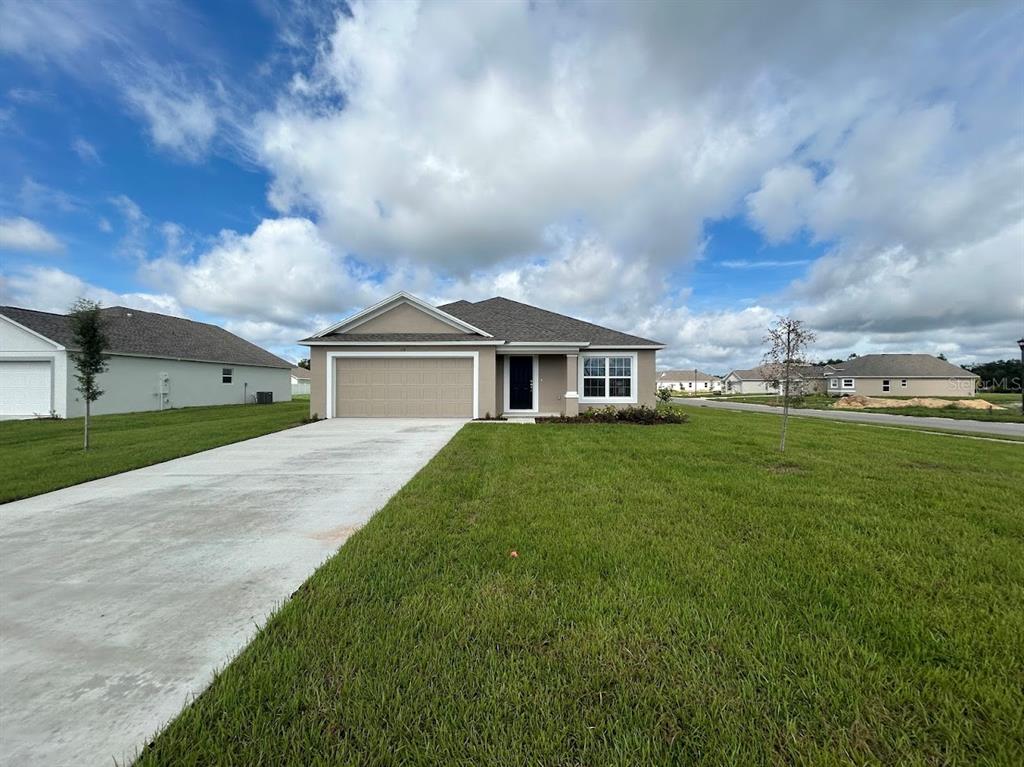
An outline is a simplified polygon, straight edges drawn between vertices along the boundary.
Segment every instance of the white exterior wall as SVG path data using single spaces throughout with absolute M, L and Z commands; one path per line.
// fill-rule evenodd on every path
M 657 382 L 658 389 L 667 388 L 674 391 L 703 393 L 701 392 L 722 391 L 722 382 L 719 380 L 710 381 L 706 380 L 697 380 L 695 389 L 693 380 L 666 380 Z
M 310 379 L 301 379 L 294 377 L 290 377 L 291 383 L 291 395 L 306 395 L 310 394 Z
M 68 364 L 67 353 L 61 346 L 30 331 L 3 317 L 0 317 L 0 360 L 23 361 L 48 361 L 51 366 L 51 411 L 61 417 L 66 417 L 67 403 L 67 389 L 64 383 L 68 376 Z M 0 412 L 0 418 L 10 415 Z M 49 413 L 40 413 L 45 416 Z
M 253 402 L 256 391 L 273 391 L 274 402 L 291 400 L 290 372 L 289 368 L 270 368 L 120 355 L 111 355 L 108 361 L 108 370 L 99 376 L 98 385 L 105 393 L 92 404 L 91 413 L 104 414 L 161 410 L 161 398 L 158 394 L 161 374 L 166 372 L 168 379 L 162 409 L 209 405 L 243 404 L 247 393 L 249 402 Z M 84 416 L 85 408 L 81 396 L 75 389 L 73 370 L 69 370 L 66 378 L 67 418 Z M 221 383 L 221 370 L 226 367 L 233 368 L 232 384 Z

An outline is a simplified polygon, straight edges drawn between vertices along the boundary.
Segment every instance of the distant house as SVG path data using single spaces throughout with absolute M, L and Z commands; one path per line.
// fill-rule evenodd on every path
M 300 367 L 293 367 L 290 375 L 291 385 L 291 393 L 293 396 L 298 395 L 308 395 L 310 392 L 310 370 Z
M 979 376 L 949 362 L 927 354 L 872 354 L 859 357 L 835 365 L 828 379 L 828 393 L 837 396 L 856 394 L 870 396 L 974 396 Z
M 711 375 L 698 370 L 691 369 L 689 370 L 667 370 L 659 372 L 656 377 L 656 386 L 658 390 L 666 388 L 672 391 L 694 393 L 722 391 L 722 380 L 717 376 Z
M 91 407 L 92 414 L 102 414 L 159 410 L 199 405 L 240 404 L 254 401 L 257 392 L 270 392 L 274 400 L 290 400 L 289 372 L 292 365 L 261 348 L 215 325 L 123 307 L 102 308 L 108 340 L 108 370 L 99 376 L 98 385 L 105 392 Z M 84 403 L 76 389 L 75 368 L 70 355 L 75 349 L 70 316 L 0 305 L 0 419 L 47 416 L 74 417 L 84 415 Z
M 774 394 L 778 392 L 778 388 L 765 381 L 761 367 L 749 369 L 739 369 L 731 371 L 723 379 L 724 392 L 730 394 Z M 790 370 L 791 392 L 806 394 L 825 392 L 828 376 L 835 371 L 832 366 L 822 365 L 793 364 Z

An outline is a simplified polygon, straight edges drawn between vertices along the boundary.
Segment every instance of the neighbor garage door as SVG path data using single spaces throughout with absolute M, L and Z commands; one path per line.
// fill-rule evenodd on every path
M 473 363 L 471 358 L 351 358 L 343 357 L 335 360 L 336 398 L 334 411 L 336 416 L 379 417 L 473 417 Z
M 51 412 L 51 363 L 47 361 L 1 361 L 0 366 L 0 416 L 45 416 Z

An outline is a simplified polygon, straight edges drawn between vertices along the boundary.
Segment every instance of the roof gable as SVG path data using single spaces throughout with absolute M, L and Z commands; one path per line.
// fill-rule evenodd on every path
M 491 334 L 408 293 L 401 291 L 315 334 L 312 339 L 322 338 L 326 336 L 353 335 L 360 334 L 359 328 L 364 327 L 362 334 L 370 335 L 393 334 L 426 334 L 449 333 L 473 334 L 491 338 Z
M 108 344 L 106 353 L 162 358 L 281 368 L 292 368 L 290 363 L 216 325 L 123 307 L 101 308 Z M 71 319 L 68 315 L 37 311 L 16 307 L 0 307 L 0 314 L 66 348 L 76 349 Z
M 871 354 L 855 358 L 834 366 L 835 374 L 847 377 L 875 377 L 974 378 L 978 376 L 954 364 L 928 354 Z

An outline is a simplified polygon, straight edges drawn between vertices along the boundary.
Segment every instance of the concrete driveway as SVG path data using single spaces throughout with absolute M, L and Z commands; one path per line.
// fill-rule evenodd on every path
M 837 421 L 920 428 L 931 430 L 949 431 L 991 436 L 1024 437 L 1024 424 L 992 421 L 981 421 L 924 416 L 911 416 L 865 412 L 853 410 L 817 410 L 806 408 L 790 408 L 790 417 L 816 418 Z M 686 398 L 673 398 L 673 403 L 694 407 L 705 407 L 740 411 L 781 414 L 784 409 L 774 406 L 736 402 L 720 399 Z
M 449 419 L 336 419 L 299 427 L 29 499 L 0 506 L 0 765 L 110 765 L 112 759 L 126 760 L 210 682 L 213 673 L 242 649 L 271 612 L 457 433 L 463 422 Z

